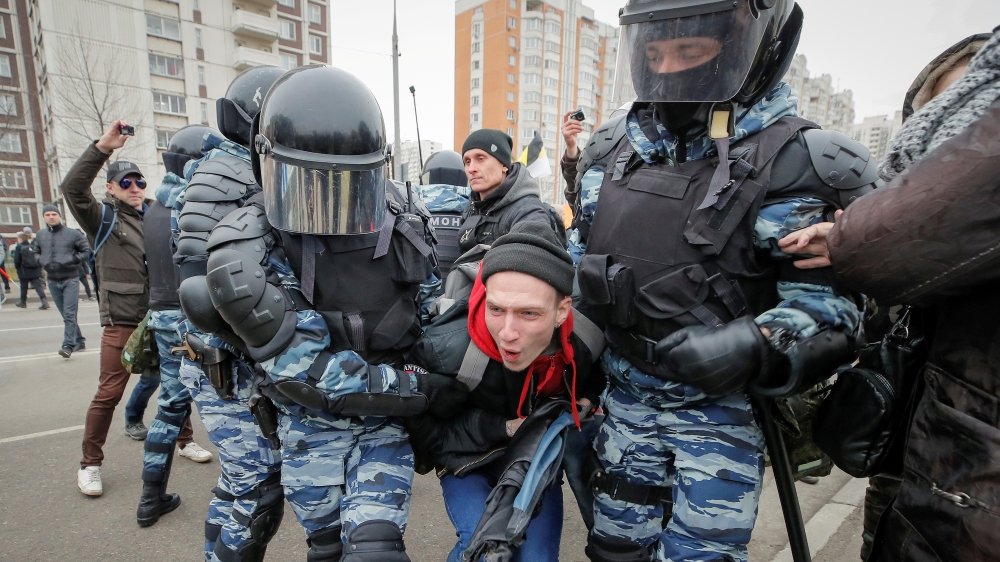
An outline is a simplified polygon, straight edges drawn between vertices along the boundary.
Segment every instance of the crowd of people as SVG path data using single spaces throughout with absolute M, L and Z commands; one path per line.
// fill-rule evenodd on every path
M 595 562 L 671 560 L 746 561 L 768 457 L 778 473 L 801 479 L 829 474 L 832 461 L 851 473 L 851 457 L 831 446 L 871 419 L 824 425 L 823 402 L 852 392 L 852 376 L 905 330 L 923 336 L 928 353 L 899 380 L 873 369 L 895 404 L 890 422 L 896 448 L 875 441 L 850 443 L 886 459 L 855 474 L 868 475 L 863 560 L 995 560 L 1000 548 L 1000 392 L 996 348 L 996 194 L 1000 176 L 1000 32 L 963 39 L 920 74 L 903 103 L 907 121 L 881 164 L 860 143 L 796 116 L 797 101 L 783 81 L 804 22 L 801 7 L 789 0 L 718 3 L 629 1 L 621 12 L 621 56 L 615 88 L 624 104 L 580 147 L 577 112 L 565 114 L 562 166 L 573 225 L 544 201 L 527 166 L 512 159 L 513 140 L 500 130 L 475 129 L 457 152 L 428 158 L 419 186 L 387 178 L 392 155 L 376 98 L 358 78 L 331 66 L 255 67 L 240 74 L 217 104 L 218 130 L 196 124 L 176 132 L 162 158 L 168 174 L 154 191 L 135 164 L 111 158 L 130 138 L 127 121 L 117 120 L 82 155 L 59 186 L 84 235 L 63 226 L 59 208 L 47 205 L 37 243 L 21 235 L 14 254 L 24 302 L 29 280 L 42 298 L 41 268 L 66 325 L 61 353 L 67 358 L 86 344 L 76 324 L 79 267 L 93 255 L 102 329 L 99 389 L 87 413 L 78 485 L 83 494 L 101 496 L 104 441 L 138 355 L 157 365 L 137 386 L 126 412 L 128 435 L 145 441 L 137 524 L 152 527 L 182 501 L 167 488 L 175 452 L 200 463 L 213 457 L 191 440 L 192 402 L 218 451 L 221 473 L 206 509 L 204 555 L 207 562 L 262 561 L 289 505 L 305 532 L 309 562 L 403 562 L 413 475 L 435 471 L 457 539 L 448 561 L 558 561 L 563 517 L 562 482 L 569 483 L 588 531 L 586 553 Z M 158 383 L 157 415 L 146 429 L 142 410 Z M 106 166 L 107 196 L 98 202 L 89 186 Z

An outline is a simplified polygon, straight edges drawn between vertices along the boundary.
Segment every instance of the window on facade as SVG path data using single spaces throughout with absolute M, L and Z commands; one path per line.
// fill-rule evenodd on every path
M 582 100 L 593 101 L 593 94 L 590 90 L 584 89 L 578 90 L 578 98 Z
M 472 45 L 472 52 L 475 53 L 480 52 L 480 43 L 478 42 L 473 42 Z
M 550 112 L 543 112 L 542 117 L 543 122 L 550 123 L 557 123 L 557 114 Z
M 12 95 L 4 94 L 0 96 L 0 115 L 9 116 L 17 116 L 17 109 L 15 97 Z
M 203 48 L 202 37 L 202 30 L 198 28 L 195 29 L 195 34 L 196 48 L 201 49 Z
M 533 138 L 535 134 L 536 129 L 530 128 L 522 128 L 521 131 L 521 136 L 524 138 Z
M 150 53 L 148 54 L 149 66 L 149 70 L 150 74 L 184 79 L 183 59 L 179 59 Z
M 163 38 L 175 40 L 180 40 L 180 25 L 178 21 L 151 14 L 146 14 L 147 34 Z
M 309 4 L 308 9 L 308 13 L 309 21 L 314 24 L 320 25 L 322 22 L 322 9 L 320 6 L 313 4 Z
M 170 140 L 173 134 L 173 131 L 166 130 L 160 129 L 155 129 L 155 140 L 157 149 L 168 149 Z
M 479 88 L 480 86 L 480 79 L 478 78 L 473 78 L 472 81 L 472 88 Z
M 597 79 L 593 74 L 586 72 L 580 72 L 580 83 L 596 83 Z
M 555 132 L 550 130 L 547 130 L 542 132 L 542 138 L 545 140 L 555 140 Z
M 201 102 L 200 104 L 201 122 L 208 122 L 208 106 L 206 102 Z
M 507 91 L 507 98 L 508 102 L 514 102 L 516 98 L 514 92 Z
M 0 134 L 0 152 L 20 154 L 22 151 L 21 139 L 19 133 L 13 132 L 7 133 Z
M 558 79 L 554 77 L 546 77 L 545 80 L 545 86 L 550 87 L 558 87 Z
M 322 37 L 318 36 L 310 36 L 310 53 L 316 55 L 321 55 L 323 51 L 322 46 Z
M 193 0 L 192 5 L 193 3 L 193 11 L 200 11 L 200 4 L 199 0 Z
M 507 112 L 507 117 L 508 119 L 513 121 L 515 117 L 514 114 L 514 110 L 512 109 L 508 109 Z
M 543 98 L 543 103 L 550 105 L 557 105 L 558 103 L 558 99 L 556 96 L 550 95 L 545 95 Z
M 5 55 L 0 55 L 0 77 L 8 78 L 12 77 L 10 64 L 9 57 Z
M 517 48 L 517 38 L 513 36 L 509 36 L 508 41 L 509 46 L 513 48 Z
M 522 120 L 531 121 L 537 121 L 540 113 L 536 110 L 523 110 L 521 113 Z
M 473 113 L 472 115 L 471 113 L 471 118 L 472 122 L 478 122 L 479 120 L 479 114 L 477 113 Z
M 480 97 L 478 96 L 472 96 L 471 99 L 471 105 L 475 106 L 479 105 L 480 101 Z
M 31 210 L 29 206 L 11 205 L 0 206 L 0 224 L 9 225 L 31 225 Z
M 206 85 L 205 74 L 205 66 L 198 66 L 198 83 L 201 87 Z
M 507 135 L 511 137 L 515 136 L 514 135 L 514 129 L 510 127 L 509 126 L 506 130 Z
M 549 69 L 557 69 L 559 66 L 558 61 L 550 59 L 546 59 L 545 62 L 544 68 Z
M 594 40 L 590 38 L 585 37 L 581 39 L 581 48 L 588 48 L 593 50 L 597 50 L 598 46 Z
M 523 83 L 528 84 L 536 84 L 540 83 L 541 75 L 534 73 L 527 73 L 523 75 Z
M 294 40 L 296 37 L 296 31 L 295 27 L 294 22 L 286 20 L 280 20 L 280 38 L 287 40 Z
M 516 56 L 514 55 L 509 55 L 509 65 L 512 66 L 516 66 L 517 62 Z
M 581 67 L 588 67 L 594 65 L 594 60 L 592 56 L 586 55 L 581 54 L 579 58 L 580 63 Z
M 534 37 L 525 38 L 525 48 L 541 48 L 542 42 L 540 38 Z
M 539 92 L 524 92 L 524 102 L 538 102 L 540 98 Z
M 508 23 L 508 29 L 516 29 L 517 27 L 517 19 L 513 17 L 510 17 Z
M 545 50 L 551 52 L 559 52 L 559 43 L 552 41 L 545 41 Z
M 472 26 L 472 33 L 474 38 L 478 38 L 481 34 L 481 24 L 479 23 L 474 23 Z
M 536 55 L 534 56 L 526 56 L 524 60 L 524 66 L 541 66 L 541 57 Z
M 297 66 L 297 60 L 296 56 L 292 55 L 284 54 L 280 54 L 280 63 L 281 67 L 287 70 L 291 70 Z
M 0 172 L 0 187 L 7 189 L 15 189 L 22 190 L 27 189 L 27 181 L 26 172 L 21 169 L 2 169 Z
M 509 73 L 508 76 L 508 82 L 511 84 L 515 84 L 516 82 L 516 78 L 515 74 L 511 73 Z
M 524 20 L 524 30 L 540 30 L 542 27 L 540 19 L 536 18 L 529 18 Z
M 554 33 L 558 34 L 560 31 L 560 24 L 553 22 L 547 22 L 545 26 L 545 31 L 548 33 Z
M 278 0 L 278 4 L 289 8 L 293 8 L 293 10 L 296 6 L 296 0 Z
M 154 112 L 167 113 L 179 115 L 186 114 L 186 100 L 184 97 L 157 92 L 153 92 Z
M 0 20 L 0 39 L 7 39 L 6 27 L 5 23 L 1 18 Z
M 518 9 L 518 5 L 517 0 L 511 0 L 509 1 L 510 9 L 514 10 L 516 10 Z
M 480 68 L 480 61 L 478 60 L 474 60 L 472 64 L 472 68 L 475 70 L 481 69 Z
M 614 78 L 614 69 L 608 69 L 606 72 L 606 79 L 609 80 L 613 80 Z

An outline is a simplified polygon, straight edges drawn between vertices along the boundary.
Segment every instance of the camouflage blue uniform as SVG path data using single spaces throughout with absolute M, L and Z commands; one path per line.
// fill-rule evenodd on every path
M 248 401 L 254 392 L 254 377 L 252 371 L 244 366 L 238 369 L 233 361 L 234 395 L 232 400 L 222 400 L 199 366 L 185 358 L 180 366 L 180 378 L 196 404 L 210 440 L 218 448 L 221 470 L 215 495 L 210 502 L 206 522 L 205 558 L 209 562 L 218 561 L 213 551 L 216 545 L 208 529 L 218 529 L 223 545 L 236 552 L 250 539 L 250 531 L 241 521 L 246 519 L 233 516 L 234 512 L 249 518 L 259 501 L 259 497 L 247 497 L 264 482 L 280 473 L 281 465 L 279 454 L 271 449 L 269 441 L 263 436 L 250 413 Z M 185 176 L 189 181 L 201 162 L 224 155 L 235 156 L 249 160 L 249 152 L 243 147 L 217 136 L 207 134 L 204 146 L 205 156 L 199 160 L 188 162 L 185 166 Z M 177 339 L 190 332 L 211 346 L 238 353 L 235 349 L 212 335 L 202 333 L 186 320 L 177 325 Z M 172 226 L 176 243 L 179 232 L 177 221 L 184 204 L 184 192 L 173 193 L 166 203 L 172 208 Z
M 608 473 L 642 485 L 673 487 L 673 511 L 666 522 L 663 505 L 649 506 L 614 500 L 600 492 L 595 500 L 595 534 L 653 546 L 655 560 L 726 560 L 747 561 L 747 547 L 755 521 L 764 467 L 765 443 L 746 394 L 708 396 L 694 387 L 662 380 L 642 372 L 629 363 L 614 346 L 609 346 L 601 357 L 602 364 L 610 376 L 610 385 L 604 406 L 607 414 L 594 445 Z M 778 280 L 779 305 L 755 318 L 757 324 L 790 329 L 801 339 L 825 330 L 855 331 L 861 316 L 852 300 L 835 295 L 831 287 Z M 762 207 L 755 223 L 754 245 L 776 259 L 791 259 L 777 247 L 777 241 L 788 233 L 821 221 L 827 205 L 817 199 L 798 198 Z M 734 141 L 760 131 L 783 116 L 795 114 L 796 100 L 783 83 L 737 121 Z M 661 125 L 661 138 L 651 142 L 638 126 L 634 114 L 628 115 L 627 134 L 635 151 L 647 162 L 672 161 L 676 143 Z M 604 172 L 593 168 L 583 176 L 580 199 L 582 221 L 592 224 Z M 704 137 L 689 143 L 686 150 L 691 160 L 713 155 L 712 140 Z M 576 261 L 586 252 L 586 243 L 577 229 L 569 237 L 571 254 Z
M 369 521 L 389 521 L 405 532 L 414 471 L 414 456 L 400 419 L 374 416 L 345 417 L 308 409 L 299 405 L 278 403 L 283 466 L 281 480 L 289 503 L 309 537 L 320 531 L 342 527 L 342 541 L 359 524 Z M 313 310 L 297 311 L 296 333 L 291 345 L 279 355 L 260 364 L 274 382 L 289 381 L 305 382 L 309 369 L 330 344 L 328 328 L 323 318 Z M 387 366 L 379 366 L 382 382 L 380 388 L 371 388 L 365 361 L 353 349 L 331 354 L 315 388 L 333 397 L 362 392 L 398 393 L 399 384 L 407 384 L 413 393 L 418 390 L 414 376 Z M 297 290 L 300 286 L 288 263 L 272 256 L 269 263 L 286 287 Z

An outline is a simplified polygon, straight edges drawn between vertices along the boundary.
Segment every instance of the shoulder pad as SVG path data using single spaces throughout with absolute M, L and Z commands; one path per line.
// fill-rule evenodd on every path
M 269 233 L 272 228 L 267 219 L 264 209 L 255 205 L 250 205 L 237 210 L 229 214 L 216 225 L 208 239 L 207 249 L 211 250 L 229 242 L 241 240 L 249 240 L 262 237 Z
M 589 142 L 582 152 L 577 168 L 578 172 L 584 173 L 596 164 L 603 164 L 606 159 L 610 157 L 616 146 L 625 135 L 626 125 L 626 113 L 604 123 L 592 134 Z
M 878 179 L 877 169 L 879 165 L 871 155 L 867 147 L 839 132 L 819 129 L 810 129 L 801 133 L 809 151 L 811 162 L 819 178 L 828 186 L 840 190 L 850 190 L 875 183 Z
M 210 232 L 218 222 L 234 211 L 239 209 L 239 204 L 234 201 L 219 201 L 215 202 L 193 201 L 187 201 L 178 217 L 178 228 L 182 231 L 195 231 Z
M 195 171 L 195 174 L 204 173 L 222 176 L 248 185 L 255 183 L 251 163 L 235 156 L 224 155 L 218 157 L 203 161 Z
M 251 166 L 240 158 L 224 156 L 203 162 L 194 173 L 185 191 L 185 201 L 199 201 L 203 202 L 226 201 L 235 201 L 245 197 L 258 189 L 253 178 Z

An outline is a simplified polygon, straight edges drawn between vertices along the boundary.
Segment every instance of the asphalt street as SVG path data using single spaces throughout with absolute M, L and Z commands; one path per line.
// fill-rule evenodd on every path
M 129 383 L 104 449 L 106 457 L 102 469 L 104 495 L 95 499 L 81 494 L 76 485 L 84 415 L 97 386 L 101 327 L 95 302 L 81 302 L 80 324 L 88 347 L 67 360 L 56 355 L 62 336 L 62 321 L 57 309 L 37 310 L 38 300 L 29 300 L 28 309 L 16 309 L 11 298 L 0 311 L 0 562 L 137 560 L 146 562 L 202 560 L 204 515 L 220 470 L 217 461 L 199 464 L 177 457 L 169 488 L 182 496 L 182 505 L 151 528 L 140 529 L 134 519 L 141 486 L 142 444 L 124 436 L 124 405 L 137 378 Z M 851 562 L 859 560 L 863 483 L 837 471 L 816 485 L 798 484 L 800 500 L 816 562 Z M 456 541 L 434 474 L 416 477 L 406 538 L 407 551 L 414 561 L 443 561 Z M 773 479 L 766 476 L 757 523 L 750 546 L 750 559 L 755 561 L 792 560 L 785 550 L 787 540 Z M 584 561 L 585 530 L 568 486 L 564 486 L 565 510 L 560 560 Z M 286 519 L 268 550 L 268 561 L 302 561 L 307 550 L 303 532 L 287 508 Z M 198 418 L 194 416 L 195 442 L 215 453 Z M 155 397 L 145 415 L 146 424 L 155 416 Z

